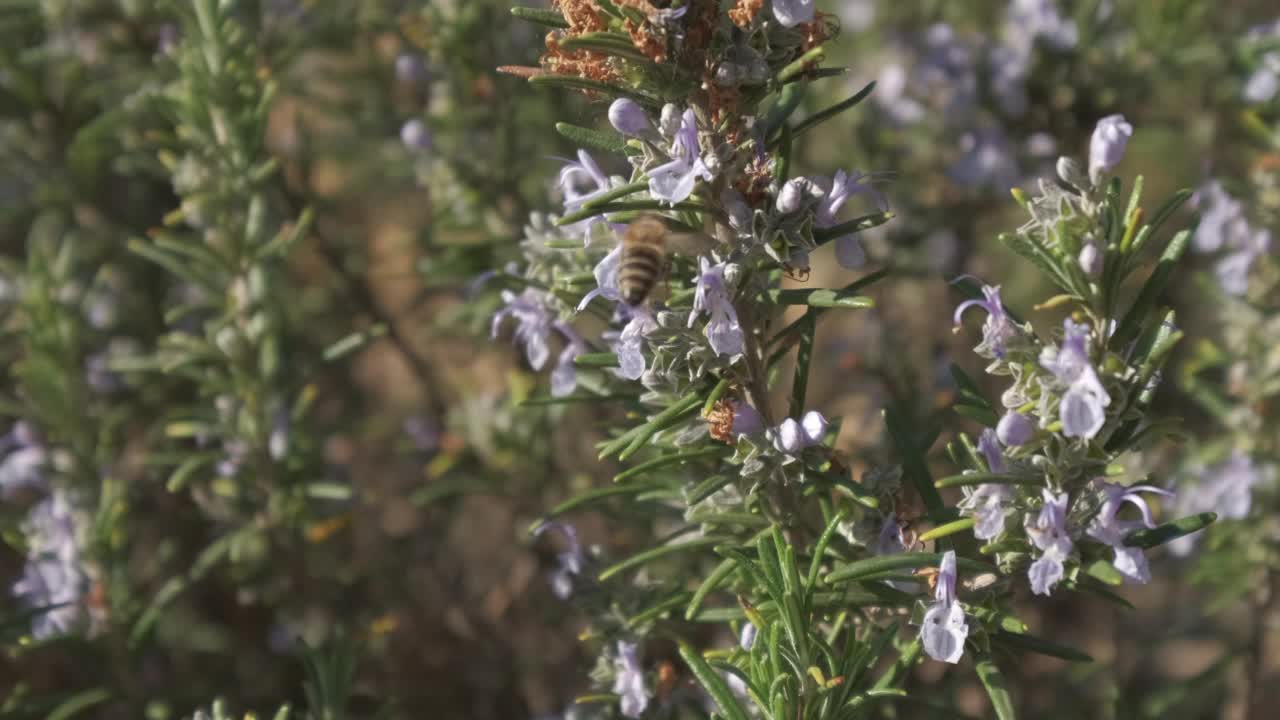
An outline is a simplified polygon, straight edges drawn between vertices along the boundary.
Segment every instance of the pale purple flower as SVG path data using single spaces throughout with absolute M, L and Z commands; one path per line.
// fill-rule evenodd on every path
M 556 186 L 561 192 L 566 214 L 580 209 L 583 204 L 609 190 L 611 186 L 610 178 L 601 168 L 590 154 L 584 150 L 578 149 L 578 162 L 567 161 L 558 174 Z M 591 229 L 597 224 L 605 222 L 602 217 L 597 216 L 563 226 L 562 231 L 571 235 L 582 235 L 584 242 L 589 242 Z
M 555 397 L 563 397 L 572 393 L 577 383 L 577 375 L 574 361 L 576 357 L 586 351 L 587 347 L 585 342 L 571 326 L 563 322 L 557 322 L 554 326 L 564 338 L 566 342 L 565 346 L 558 357 L 556 365 L 551 374 L 551 394 Z
M 1133 126 L 1125 120 L 1124 115 L 1114 114 L 1099 120 L 1091 137 L 1089 153 L 1089 171 L 1091 179 L 1096 183 L 1100 181 L 1103 174 L 1111 171 L 1118 165 L 1124 156 L 1127 144 L 1133 133 Z
M 815 0 L 772 0 L 773 12 L 775 17 L 782 26 L 790 28 L 798 24 L 812 22 L 815 16 Z
M 984 298 L 967 300 L 958 305 L 953 316 L 953 322 L 957 327 L 961 324 L 963 313 L 971 307 L 977 307 L 987 311 L 988 315 L 983 326 L 983 341 L 974 349 L 978 354 L 986 357 L 1003 358 L 1007 352 L 1009 343 L 1018 336 L 1018 328 L 1005 311 L 1000 296 L 1000 286 L 992 286 L 983 284 L 982 289 Z
M 1006 446 L 1014 447 L 1022 445 L 1030 441 L 1034 435 L 1035 430 L 1032 421 L 1025 415 L 1015 411 L 1009 411 L 1001 418 L 996 429 L 997 438 Z
M 856 194 L 869 198 L 873 206 L 880 211 L 887 210 L 888 204 L 884 196 L 869 183 L 871 177 L 856 170 L 848 173 L 838 169 L 832 178 L 818 177 L 811 180 L 822 193 L 814 211 L 814 226 L 820 228 L 837 226 L 839 212 L 847 201 Z M 850 269 L 857 269 L 865 265 L 865 254 L 856 232 L 843 235 L 834 240 L 837 259 L 841 266 Z
M 1265 254 L 1270 247 L 1271 235 L 1270 231 L 1264 228 L 1254 230 L 1245 226 L 1241 231 L 1234 251 L 1219 260 L 1214 267 L 1214 274 L 1220 286 L 1225 293 L 1236 296 L 1242 296 L 1247 292 L 1250 269 L 1257 258 Z
M 412 118 L 403 125 L 400 131 L 401 144 L 407 149 L 413 151 L 426 151 L 431 149 L 433 145 L 433 140 L 429 129 L 424 121 L 419 118 Z
M 1013 0 L 1009 9 L 1007 19 L 1011 33 L 1029 45 L 1039 39 L 1044 41 L 1046 45 L 1057 50 L 1066 50 L 1075 47 L 1078 41 L 1078 31 L 1074 20 L 1062 16 L 1058 9 L 1056 0 Z
M 758 435 L 765 432 L 765 428 L 763 418 L 755 408 L 746 402 L 738 400 L 730 400 L 729 405 L 732 412 L 732 418 L 730 431 L 733 437 Z
M 548 530 L 555 529 L 562 534 L 566 542 L 565 549 L 557 555 L 558 568 L 550 574 L 551 587 L 556 596 L 563 600 L 572 594 L 574 577 L 582 573 L 584 565 L 584 557 L 575 527 L 571 524 L 557 521 L 548 521 L 539 525 L 533 532 L 534 537 L 538 537 Z
M 1061 399 L 1059 411 L 1063 434 L 1067 437 L 1077 437 L 1088 440 L 1096 436 L 1105 422 L 1105 408 L 1112 402 L 1090 362 L 1087 349 L 1089 330 L 1086 325 L 1076 323 L 1069 319 L 1064 320 L 1065 334 L 1061 348 L 1046 347 L 1041 353 L 1040 362 L 1043 367 L 1053 373 L 1060 385 L 1066 390 Z
M 22 576 L 12 587 L 12 593 L 24 607 L 33 609 L 56 605 L 62 606 L 39 614 L 32 619 L 32 635 L 38 640 L 67 632 L 84 619 L 84 612 L 80 601 L 87 589 L 88 578 L 83 569 L 77 537 L 75 516 L 69 500 L 61 490 L 54 490 L 50 496 L 33 507 L 24 526 L 28 544 L 28 557 Z
M 622 134 L 635 137 L 651 134 L 654 129 L 644 109 L 636 102 L 627 98 L 619 98 L 612 103 L 608 110 L 608 119 L 615 130 Z
M 1031 69 L 1031 54 L 1023 47 L 1005 44 L 993 47 L 988 57 L 988 65 L 990 89 L 1003 111 L 1010 116 L 1017 117 L 1025 113 L 1028 105 L 1028 99 L 1026 91 L 1026 81 Z
M 983 483 L 969 493 L 957 506 L 961 511 L 970 514 L 975 518 L 974 533 L 975 537 L 981 540 L 991 540 L 997 537 L 1004 531 L 1005 519 L 1005 504 L 1013 498 L 1009 486 L 999 483 Z M 992 473 L 1006 473 L 1007 469 L 1003 453 L 999 446 L 995 431 L 987 429 L 980 435 L 978 447 Z
M 1068 495 L 1064 493 L 1055 494 L 1046 488 L 1042 490 L 1044 503 L 1038 515 L 1034 520 L 1030 517 L 1026 518 L 1025 527 L 1028 536 L 1041 553 L 1028 569 L 1028 576 L 1034 594 L 1050 595 L 1053 588 L 1064 576 L 1063 563 L 1072 552 L 1073 544 L 1066 526 L 1066 518 L 1068 506 Z
M 1269 103 L 1280 91 L 1280 52 L 1271 50 L 1261 56 L 1257 65 L 1246 81 L 1242 93 L 1246 102 L 1257 104 Z M 1250 40 L 1263 43 L 1280 37 L 1280 19 L 1276 21 L 1251 27 L 1244 36 Z
M 613 690 L 620 698 L 620 708 L 623 716 L 631 718 L 640 718 L 649 704 L 649 695 L 646 689 L 643 672 L 638 659 L 638 646 L 635 642 L 618 641 L 617 646 L 618 656 L 615 660 L 615 678 Z
M 1081 250 L 1078 257 L 1078 262 L 1083 272 L 1087 275 L 1092 277 L 1098 275 L 1102 270 L 1103 265 L 1102 260 L 1102 255 L 1095 242 L 1087 242 Z
M 935 660 L 956 664 L 962 655 L 969 628 L 965 621 L 965 614 L 956 597 L 956 560 L 954 551 L 946 551 L 941 561 L 936 579 L 935 602 L 926 611 L 920 633 L 920 639 L 926 653 Z
M 902 525 L 892 513 L 884 517 L 877 539 L 875 551 L 876 555 L 891 555 L 904 552 L 906 548 Z
M 505 306 L 494 314 L 491 325 L 491 336 L 496 337 L 505 319 L 509 317 L 515 319 L 517 324 L 514 335 L 515 342 L 524 346 L 527 359 L 531 368 L 536 371 L 542 369 L 549 358 L 548 340 L 553 326 L 554 316 L 547 306 L 545 292 L 534 288 L 527 288 L 518 295 L 509 290 L 502 290 L 502 296 Z
M 1019 173 L 1014 146 L 1003 129 L 997 126 L 987 126 L 961 135 L 959 145 L 961 155 L 949 168 L 948 175 L 959 184 L 975 187 L 989 187 L 996 190 L 1006 190 L 1018 182 Z
M 1191 204 L 1200 212 L 1200 220 L 1192 240 L 1195 251 L 1206 253 L 1214 252 L 1230 244 L 1240 223 L 1245 223 L 1243 204 L 1229 195 L 1218 180 L 1212 180 L 1197 190 Z
M 738 316 L 725 280 L 725 263 L 712 265 L 706 257 L 699 257 L 700 272 L 697 282 L 692 312 L 689 317 L 689 327 L 693 326 L 700 315 L 705 312 L 710 316 L 704 332 L 713 350 L 719 355 L 734 356 L 743 352 L 744 339 Z
M 1149 485 L 1124 486 L 1097 479 L 1098 486 L 1103 495 L 1103 503 L 1088 530 L 1089 536 L 1100 542 L 1110 546 L 1114 550 L 1113 566 L 1128 580 L 1139 583 L 1146 583 L 1151 580 L 1146 558 L 1141 548 L 1126 546 L 1123 541 L 1132 532 L 1140 528 L 1154 528 L 1155 524 L 1149 507 L 1140 493 L 1147 492 L 1172 497 L 1174 493 Z M 1124 503 L 1130 503 L 1140 511 L 1141 521 L 1123 521 L 1118 518 L 1119 511 Z
M 698 178 L 710 181 L 714 177 L 701 158 L 698 143 L 698 131 L 696 117 L 694 112 L 691 108 L 684 111 L 679 128 L 675 132 L 669 154 L 672 158 L 669 162 L 648 170 L 650 194 L 655 198 L 673 205 L 683 201 L 691 195 Z
M 1239 450 L 1234 450 L 1228 458 L 1208 468 L 1194 472 L 1198 480 L 1179 493 L 1178 511 L 1180 515 L 1185 515 L 1213 511 L 1222 519 L 1242 519 L 1248 516 L 1252 501 L 1252 490 L 1269 475 L 1268 471 L 1274 469 L 1261 467 L 1255 463 L 1251 456 Z M 1200 531 L 1191 535 L 1178 538 L 1169 544 L 1170 550 L 1179 555 L 1185 555 L 1193 548 Z
M 876 15 L 875 0 L 844 0 L 836 7 L 841 23 L 841 30 L 859 32 L 869 29 L 875 21 Z
M 1264 104 L 1270 102 L 1280 91 L 1280 53 L 1272 52 L 1263 56 L 1262 60 L 1246 81 L 1242 94 L 1247 102 L 1255 104 Z
M 628 380 L 639 380 L 646 368 L 646 361 L 643 354 L 644 339 L 646 335 L 658 328 L 656 321 L 646 309 L 642 308 L 634 311 L 614 346 L 614 350 L 619 360 L 618 375 Z
M 792 418 L 785 419 L 772 433 L 774 447 L 780 452 L 788 454 L 796 454 L 807 448 L 820 444 L 825 436 L 828 425 L 827 419 L 816 411 L 808 411 L 799 422 Z
M 398 55 L 395 61 L 394 67 L 395 75 L 398 81 L 407 85 L 417 85 L 424 84 L 428 78 L 426 63 L 420 54 L 406 52 Z
M 587 293 L 578 304 L 576 309 L 579 313 L 586 308 L 595 297 L 599 296 L 616 303 L 623 301 L 618 282 L 618 276 L 623 245 L 619 244 L 609 253 L 597 263 L 593 270 L 597 284 L 597 288 Z
M 49 461 L 49 454 L 33 427 L 25 421 L 19 420 L 13 426 L 10 431 L 0 438 L 0 498 L 6 498 L 21 488 L 34 488 L 43 487 L 45 480 L 44 472 Z
M 742 627 L 740 632 L 739 643 L 740 648 L 745 651 L 750 651 L 756 641 L 757 635 L 757 629 L 753 623 L 747 620 Z

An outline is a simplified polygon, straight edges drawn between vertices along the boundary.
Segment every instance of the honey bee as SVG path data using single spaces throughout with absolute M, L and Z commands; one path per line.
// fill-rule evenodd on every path
M 622 298 L 628 305 L 637 306 L 644 302 L 665 272 L 667 264 L 667 254 L 669 250 L 686 255 L 694 255 L 707 250 L 714 244 L 714 239 L 702 233 L 672 232 L 660 215 L 646 213 L 633 220 L 626 229 L 621 240 L 622 248 L 618 271 L 618 287 Z

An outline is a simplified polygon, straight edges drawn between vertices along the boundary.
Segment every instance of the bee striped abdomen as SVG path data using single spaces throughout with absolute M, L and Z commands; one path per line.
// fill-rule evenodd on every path
M 631 223 L 623 237 L 623 245 L 618 272 L 618 285 L 623 301 L 630 305 L 638 305 L 644 301 L 657 282 L 663 270 L 667 230 L 665 224 L 656 217 L 642 216 Z
M 635 245 L 624 249 L 619 267 L 618 284 L 624 301 L 631 305 L 637 305 L 643 301 L 657 282 L 663 261 L 663 254 L 660 248 L 650 245 Z

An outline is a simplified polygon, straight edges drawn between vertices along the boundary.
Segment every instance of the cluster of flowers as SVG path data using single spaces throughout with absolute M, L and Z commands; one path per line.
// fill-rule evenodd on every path
M 89 580 L 81 555 L 85 522 L 73 508 L 66 490 L 50 486 L 47 476 L 52 460 L 52 452 L 28 423 L 19 420 L 0 441 L 0 498 L 11 500 L 24 491 L 35 491 L 47 495 L 32 506 L 23 525 L 27 556 L 22 576 L 11 587 L 12 594 L 27 608 L 36 611 L 32 617 L 32 638 L 43 639 L 69 631 L 85 618 L 83 599 L 88 590 Z
M 1004 26 L 998 36 L 990 39 L 976 33 L 967 34 L 946 23 L 934 23 L 918 36 L 896 45 L 891 60 L 878 72 L 876 100 L 890 120 L 901 125 L 916 125 L 940 118 L 948 134 L 960 136 L 959 155 L 952 161 L 947 174 L 956 183 L 1002 191 L 1018 183 L 1028 170 L 1034 172 L 1054 155 L 1057 143 L 1052 135 L 1040 131 L 1027 137 L 1021 146 L 1005 127 L 1028 111 L 1027 84 L 1036 61 L 1037 47 L 1047 52 L 1067 52 L 1075 49 L 1079 34 L 1075 22 L 1060 11 L 1055 0 L 1012 0 L 1005 11 Z M 1022 158 L 1033 162 L 1024 168 Z
M 991 546 L 1005 571 L 1024 567 L 1032 592 L 1046 596 L 1100 551 L 1110 551 L 1112 566 L 1126 582 L 1147 583 L 1151 577 L 1143 549 L 1125 543 L 1134 530 L 1156 527 L 1145 495 L 1172 496 L 1170 491 L 1147 484 L 1123 485 L 1107 480 L 1107 469 L 1120 458 L 1108 444 L 1141 394 L 1150 393 L 1154 380 L 1127 362 L 1128 349 L 1107 347 L 1115 323 L 1086 309 L 1064 320 L 1061 338 L 1057 343 L 1042 341 L 1028 323 L 1019 323 L 1002 303 L 999 287 L 982 286 L 983 298 L 962 302 L 954 312 L 957 329 L 966 311 L 976 307 L 986 312 L 981 341 L 974 352 L 990 361 L 986 372 L 1014 380 L 1001 396 L 1003 411 L 996 426 L 983 431 L 972 456 L 973 468 L 965 472 L 983 479 L 978 485 L 964 485 L 966 496 L 958 508 L 973 520 L 973 536 Z M 1067 227 L 1086 239 L 1076 261 L 1086 277 L 1099 277 L 1108 248 L 1096 246 L 1104 222 L 1097 199 L 1107 175 L 1121 160 L 1132 129 L 1119 115 L 1101 119 L 1091 141 L 1088 173 L 1068 158 L 1059 160 L 1060 184 L 1042 183 L 1043 195 L 1028 204 L 1034 219 L 1018 232 L 1060 245 L 1067 239 L 1054 236 Z M 930 656 L 954 662 L 959 655 L 955 641 L 967 632 L 943 599 L 941 582 L 937 614 L 948 613 L 950 631 L 935 630 L 923 637 Z M 1137 508 L 1138 518 L 1121 518 L 1125 503 Z
M 651 416 L 664 449 L 691 454 L 700 443 L 729 467 L 729 479 L 710 492 L 687 491 L 684 519 L 711 535 L 715 516 L 744 518 L 800 483 L 816 483 L 845 471 L 828 444 L 833 423 L 816 411 L 802 412 L 803 390 L 793 400 L 792 416 L 776 422 L 767 399 L 768 345 L 794 336 L 764 332 L 783 273 L 803 273 L 816 247 L 833 242 L 840 265 L 856 269 L 865 259 L 857 233 L 886 220 L 886 202 L 865 173 L 841 171 L 830 177 L 785 177 L 770 150 L 775 140 L 767 118 L 725 112 L 717 93 L 684 106 L 624 96 L 609 105 L 608 120 L 624 141 L 628 175 L 613 176 L 585 149 L 558 174 L 564 215 L 531 218 L 523 239 L 524 262 L 492 275 L 507 284 L 491 328 L 495 336 L 514 320 L 514 337 L 535 371 L 550 364 L 554 337 L 563 343 L 552 373 L 552 395 L 602 396 L 639 381 L 642 404 L 665 408 Z M 989 545 L 1003 574 L 1028 576 L 1033 592 L 1046 595 L 1065 582 L 1075 587 L 1080 569 L 1105 556 L 1108 582 L 1147 582 L 1150 577 L 1143 549 L 1128 542 L 1135 531 L 1156 526 L 1147 497 L 1170 493 L 1147 484 L 1119 485 L 1112 471 L 1159 378 L 1130 345 L 1111 342 L 1118 322 L 1099 289 L 1112 261 L 1121 256 L 1109 173 L 1120 163 L 1133 128 L 1119 115 L 1101 119 L 1093 134 L 1087 168 L 1068 158 L 1058 159 L 1058 180 L 1040 182 L 1041 196 L 1022 202 L 1033 218 L 1018 234 L 1070 267 L 1054 269 L 1055 281 L 1071 281 L 1082 306 L 1053 341 L 1042 340 L 1003 305 L 998 287 L 982 286 L 982 298 L 960 304 L 955 322 L 975 306 L 987 312 L 978 354 L 991 361 L 987 372 L 1014 380 L 1001 399 L 1004 410 L 969 453 L 960 512 L 973 518 L 974 534 Z M 769 77 L 796 56 L 769 52 L 819 24 L 810 2 L 773 2 L 768 15 L 733 16 L 735 41 L 722 48 L 738 69 L 729 74 L 713 58 L 701 90 L 731 82 L 740 90 Z M 933 575 L 934 602 L 923 611 L 918 635 L 925 654 L 954 664 L 963 654 L 970 627 L 957 570 L 966 563 L 948 550 Z M 845 524 L 833 522 L 851 555 L 897 555 L 917 569 L 922 564 L 895 505 L 868 502 Z M 653 209 L 664 210 L 670 267 L 667 290 L 635 295 L 625 272 L 628 233 Z M 597 681 L 617 693 L 624 717 L 641 717 L 653 697 L 640 666 L 640 646 L 627 636 L 606 647 Z M 1074 44 L 1074 29 L 1046 4 L 1015 3 L 1015 22 L 1035 24 L 1031 43 L 1009 48 L 1010 60 L 1027 63 L 1036 38 Z M 643 16 L 620 11 L 615 23 L 638 37 L 700 37 L 711 13 L 662 12 L 648 18 L 662 33 L 635 30 Z M 557 529 L 567 540 L 551 578 L 557 596 L 568 597 L 589 563 L 571 525 L 556 519 L 535 532 Z M 589 3 L 561 3 L 571 27 L 598 33 L 603 12 Z M 899 494 L 899 470 L 864 475 L 862 489 L 884 497 Z M 870 214 L 844 223 L 839 215 L 856 195 Z M 598 339 L 579 329 L 586 314 L 606 323 Z M 741 625 L 741 649 L 751 648 L 758 616 Z M 713 385 L 703 418 L 691 413 Z M 896 593 L 917 584 L 886 580 Z M 623 75 L 612 67 L 596 70 L 610 80 Z M 735 454 L 724 459 L 719 443 L 732 444 Z M 734 673 L 723 681 L 731 689 L 743 680 Z M 765 62 L 762 72 L 748 72 L 754 59 Z M 597 147 L 618 146 L 595 135 Z

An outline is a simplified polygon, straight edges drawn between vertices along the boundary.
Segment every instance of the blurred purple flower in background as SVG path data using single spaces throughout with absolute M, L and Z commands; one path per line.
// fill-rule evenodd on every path
M 638 646 L 635 642 L 618 641 L 617 646 L 618 656 L 615 660 L 615 678 L 613 690 L 620 698 L 620 709 L 623 716 L 631 718 L 640 718 L 649 704 L 649 695 L 645 687 L 643 672 L 638 659 Z
M 404 123 L 400 131 L 401 144 L 410 151 L 423 152 L 430 150 L 434 144 L 430 131 L 425 122 L 420 118 L 413 118 Z
M 530 367 L 536 371 L 544 367 L 549 357 L 548 339 L 553 326 L 554 316 L 546 305 L 544 292 L 535 288 L 526 288 L 518 295 L 509 290 L 503 290 L 501 295 L 505 305 L 494 314 L 491 324 L 491 337 L 496 338 L 504 321 L 509 317 L 515 319 L 517 323 L 513 338 L 516 343 L 523 345 Z
M 24 420 L 17 420 L 6 435 L 0 436 L 0 498 L 7 498 L 21 488 L 42 488 L 45 484 L 44 472 L 49 461 L 49 454 L 35 429 Z
M 70 502 L 63 491 L 55 489 L 50 496 L 33 507 L 29 514 L 24 527 L 28 545 L 28 554 L 22 577 L 12 586 L 12 593 L 24 607 L 31 609 L 59 606 L 36 615 L 32 620 L 32 636 L 41 639 L 65 633 L 84 619 L 84 613 L 80 600 L 88 589 L 89 579 L 82 566 L 76 534 L 76 522 Z
M 575 526 L 568 523 L 556 521 L 548 521 L 539 525 L 533 532 L 535 538 L 552 529 L 559 531 L 566 540 L 566 548 L 557 555 L 558 568 L 550 574 L 550 580 L 553 591 L 561 600 L 567 599 L 573 592 L 574 577 L 582 572 L 584 565 L 584 557 Z

